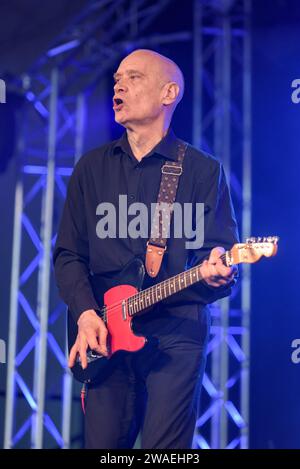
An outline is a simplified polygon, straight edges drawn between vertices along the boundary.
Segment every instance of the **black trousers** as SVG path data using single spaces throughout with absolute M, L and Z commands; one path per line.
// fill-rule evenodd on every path
M 196 317 L 174 317 L 170 315 L 134 318 L 134 331 L 153 337 L 140 352 L 115 355 L 111 360 L 109 370 L 100 383 L 89 387 L 86 404 L 85 425 L 85 447 L 96 449 L 111 449 L 132 448 L 140 430 L 142 430 L 141 447 L 147 449 L 186 449 L 191 448 L 198 408 L 201 384 L 205 366 L 206 346 L 209 329 L 209 313 L 207 308 L 197 311 Z

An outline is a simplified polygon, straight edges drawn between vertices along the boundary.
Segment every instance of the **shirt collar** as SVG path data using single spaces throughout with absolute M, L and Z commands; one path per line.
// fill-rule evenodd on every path
M 149 157 L 156 153 L 170 160 L 177 161 L 177 139 L 172 129 L 170 127 L 166 135 L 145 157 Z M 134 157 L 130 146 L 127 137 L 126 130 L 119 139 L 115 141 L 113 148 L 113 153 L 116 154 L 120 153 L 120 150 L 125 153 L 129 154 L 130 156 Z

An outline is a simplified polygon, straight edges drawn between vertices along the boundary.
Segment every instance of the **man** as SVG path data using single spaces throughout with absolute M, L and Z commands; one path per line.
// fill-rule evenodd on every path
M 186 267 L 202 263 L 201 272 L 204 280 L 163 301 L 155 308 L 133 319 L 135 332 L 155 339 L 141 351 L 113 359 L 109 373 L 96 384 L 89 387 L 85 419 L 87 448 L 129 448 L 133 446 L 139 430 L 142 430 L 142 448 L 191 448 L 200 388 L 205 362 L 205 350 L 209 329 L 209 313 L 205 305 L 229 294 L 236 271 L 222 264 L 220 255 L 237 241 L 237 230 L 228 189 L 222 166 L 213 158 L 188 145 L 176 197 L 177 204 L 204 202 L 204 242 L 202 247 L 187 250 L 185 234 L 180 238 L 171 235 L 159 274 L 154 280 L 146 275 L 144 287 L 184 271 Z M 116 121 L 127 130 L 120 139 L 87 154 L 79 161 L 72 175 L 54 254 L 55 272 L 60 293 L 78 324 L 78 337 L 70 352 L 69 367 L 73 366 L 79 354 L 83 368 L 87 367 L 86 351 L 88 347 L 103 355 L 107 355 L 107 328 L 97 313 L 100 295 L 111 286 L 119 271 L 135 256 L 145 260 L 147 236 L 136 238 L 128 236 L 99 237 L 95 231 L 99 218 L 97 208 L 103 202 L 112 203 L 118 209 L 119 194 L 128 195 L 128 205 L 141 201 L 148 207 L 157 201 L 163 162 L 177 160 L 177 140 L 170 127 L 172 116 L 184 93 L 184 80 L 181 71 L 174 62 L 151 50 L 136 50 L 123 60 L 114 76 L 115 81 L 113 104 Z

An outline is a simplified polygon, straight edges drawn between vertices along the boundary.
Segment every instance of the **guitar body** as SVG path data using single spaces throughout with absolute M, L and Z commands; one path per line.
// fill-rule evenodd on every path
M 139 351 L 145 345 L 146 339 L 143 337 L 135 335 L 132 330 L 132 320 L 122 303 L 123 300 L 128 298 L 138 292 L 136 288 L 130 285 L 122 285 L 111 288 L 104 294 L 104 303 L 107 307 L 107 320 L 106 324 L 109 334 L 109 352 L 110 356 L 121 350 L 131 352 Z M 115 303 L 119 303 L 117 305 L 112 307 Z
M 105 321 L 108 332 L 108 357 L 104 357 L 89 349 L 87 353 L 88 366 L 86 369 L 82 369 L 79 355 L 75 364 L 71 370 L 74 376 L 78 381 L 88 383 L 95 382 L 101 378 L 109 364 L 110 359 L 118 352 L 135 352 L 143 348 L 147 340 L 145 337 L 135 335 L 132 329 L 132 318 L 128 313 L 125 300 L 139 291 L 143 282 L 144 276 L 144 267 L 141 260 L 138 258 L 132 261 L 126 266 L 114 281 L 116 285 L 109 289 L 104 293 L 103 298 L 96 298 L 99 306 L 105 306 Z M 71 314 L 68 310 L 68 340 L 69 352 L 75 342 L 78 332 L 78 327 Z

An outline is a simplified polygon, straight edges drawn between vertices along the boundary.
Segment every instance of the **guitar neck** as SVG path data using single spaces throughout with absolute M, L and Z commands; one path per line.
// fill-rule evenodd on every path
M 203 278 L 200 271 L 201 265 L 197 265 L 189 269 L 142 291 L 122 301 L 126 306 L 129 316 L 133 316 L 138 313 L 181 291 L 182 290 L 202 280 Z M 279 238 L 276 236 L 267 236 L 269 237 L 258 238 L 252 237 L 247 239 L 245 243 L 236 243 L 230 250 L 223 253 L 220 257 L 225 266 L 230 266 L 245 263 L 251 264 L 256 262 L 264 256 L 269 258 L 275 256 L 277 252 Z M 104 321 L 106 314 L 106 306 L 102 310 Z
M 200 271 L 201 265 L 197 265 L 183 272 L 165 280 L 134 295 L 127 299 L 128 316 L 133 316 L 141 311 L 154 305 L 165 299 L 202 280 L 203 278 Z M 228 251 L 221 256 L 224 265 L 229 265 L 229 261 L 230 251 Z

